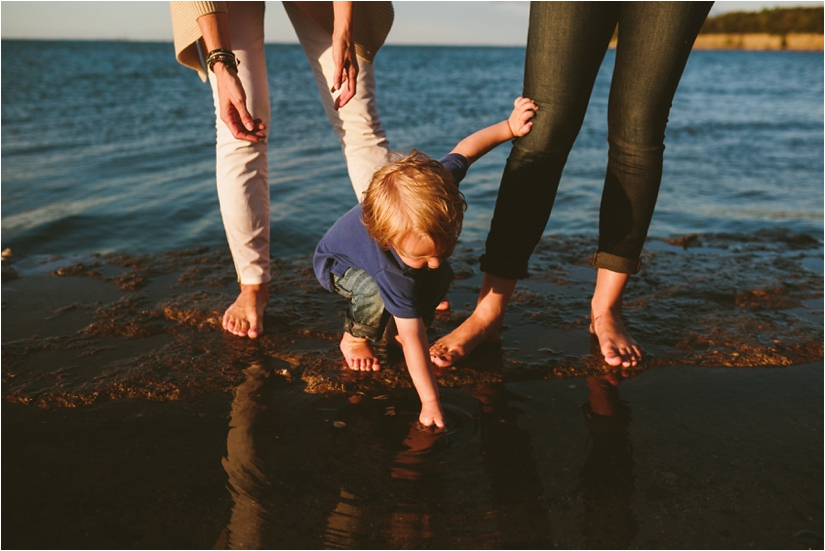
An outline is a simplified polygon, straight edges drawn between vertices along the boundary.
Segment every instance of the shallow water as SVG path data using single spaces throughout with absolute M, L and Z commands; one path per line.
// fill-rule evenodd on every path
M 2 64 L 2 245 L 22 254 L 154 253 L 225 244 L 214 187 L 214 122 L 210 91 L 193 72 L 175 63 L 171 44 L 3 41 L 4 56 L 16 62 Z M 694 51 L 673 104 L 667 135 L 663 184 L 650 235 L 655 238 L 706 232 L 749 232 L 767 228 L 786 228 L 821 238 L 823 226 L 823 63 L 819 53 L 784 52 Z M 393 149 L 417 148 L 438 158 L 469 133 L 505 118 L 521 88 L 524 48 L 394 47 L 383 48 L 376 61 L 379 107 Z M 316 97 L 315 85 L 299 46 L 267 45 L 273 120 L 270 142 L 273 257 L 309 254 L 328 227 L 355 202 L 340 149 Z M 598 210 L 606 160 L 606 104 L 614 53 L 609 51 L 596 83 L 586 120 L 567 165 L 547 234 L 596 236 Z M 484 240 L 508 148 L 506 143 L 474 165 L 462 187 L 470 205 L 465 222 L 464 240 Z

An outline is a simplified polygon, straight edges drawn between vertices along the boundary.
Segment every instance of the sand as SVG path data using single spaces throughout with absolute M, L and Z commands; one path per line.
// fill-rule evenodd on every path
M 228 253 L 205 249 L 146 256 L 116 255 L 79 258 L 14 258 L 3 262 L 3 546 L 7 548 L 408 547 L 485 548 L 517 547 L 786 548 L 822 545 L 823 408 L 822 247 L 808 236 L 780 231 L 741 235 L 692 236 L 648 243 L 642 271 L 629 289 L 625 307 L 630 328 L 651 354 L 635 372 L 610 372 L 587 333 L 589 295 L 595 275 L 589 260 L 594 242 L 575 238 L 545 240 L 533 256 L 530 279 L 518 285 L 500 346 L 485 346 L 461 365 L 438 372 L 450 431 L 436 437 L 413 430 L 417 402 L 401 358 L 390 355 L 377 375 L 346 371 L 337 349 L 344 304 L 316 283 L 307 258 L 274 259 L 265 335 L 255 342 L 222 333 L 219 318 L 236 290 Z M 464 244 L 452 261 L 457 278 L 450 296 L 454 308 L 436 319 L 430 338 L 446 333 L 469 314 L 481 280 L 477 270 L 478 244 Z

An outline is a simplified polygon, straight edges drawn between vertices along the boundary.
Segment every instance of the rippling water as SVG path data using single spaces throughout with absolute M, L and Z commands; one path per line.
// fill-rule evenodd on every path
M 2 245 L 24 255 L 114 252 L 162 252 L 204 245 L 221 247 L 225 244 L 214 185 L 214 126 L 210 91 L 193 72 L 175 63 L 171 44 L 134 43 L 3 41 L 2 148 Z M 778 52 L 700 51 L 693 54 L 674 102 L 666 142 L 664 179 L 650 237 L 709 232 L 745 232 L 780 227 L 822 238 L 823 222 L 823 66 L 821 53 Z M 380 111 L 393 149 L 418 148 L 436 157 L 444 154 L 466 134 L 504 118 L 521 88 L 524 48 L 438 47 L 389 46 L 376 59 Z M 298 45 L 267 45 L 273 118 L 270 148 L 272 199 L 273 256 L 309 254 L 324 231 L 355 202 L 338 144 L 323 113 L 309 68 Z M 609 52 L 598 78 L 586 120 L 565 171 L 547 234 L 595 235 L 606 153 L 606 105 L 614 54 Z M 504 145 L 477 162 L 463 186 L 469 205 L 463 240 L 482 240 L 486 234 L 508 148 Z

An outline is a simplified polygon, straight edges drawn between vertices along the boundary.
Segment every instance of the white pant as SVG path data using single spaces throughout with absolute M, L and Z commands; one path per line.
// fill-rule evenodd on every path
M 270 204 L 267 159 L 267 143 L 253 143 L 235 139 L 219 116 L 217 84 L 214 74 L 208 72 L 215 102 L 217 134 L 216 155 L 216 176 L 221 213 L 227 238 L 240 282 L 244 284 L 256 284 L 269 282 Z M 376 168 L 384 163 L 389 147 L 376 107 L 373 65 L 362 58 L 358 59 L 357 93 L 346 106 L 337 111 L 333 108 L 335 96 L 330 93 L 333 77 L 333 68 L 331 36 L 293 4 L 285 3 L 285 8 L 313 71 L 325 111 L 341 143 L 353 187 L 359 202 Z M 227 15 L 232 48 L 241 62 L 238 68 L 238 74 L 247 95 L 247 107 L 254 118 L 260 118 L 269 130 L 270 124 L 270 103 L 265 59 L 263 26 L 264 2 L 235 2 L 230 5 Z

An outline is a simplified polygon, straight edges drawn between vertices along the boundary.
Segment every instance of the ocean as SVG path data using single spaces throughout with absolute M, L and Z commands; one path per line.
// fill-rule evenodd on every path
M 2 245 L 18 256 L 112 253 L 159 253 L 203 246 L 226 247 L 214 183 L 214 118 L 210 88 L 175 60 L 171 43 L 20 41 L 3 40 L 2 103 Z M 752 232 L 780 229 L 807 234 L 821 241 L 823 230 L 823 63 L 821 53 L 722 51 L 693 52 L 673 104 L 667 133 L 663 183 L 648 239 L 665 239 L 694 234 Z M 393 150 L 416 148 L 438 158 L 469 133 L 505 118 L 521 90 L 524 48 L 385 46 L 376 59 L 379 110 Z M 299 46 L 271 44 L 266 47 L 273 115 L 270 142 L 272 256 L 291 257 L 309 254 L 328 227 L 355 202 L 340 147 L 324 115 L 308 65 Z M 601 68 L 583 127 L 567 163 L 546 235 L 595 236 L 607 153 L 606 109 L 614 52 L 609 51 Z M 484 242 L 509 144 L 504 144 L 473 165 L 462 187 L 469 205 L 461 241 Z

